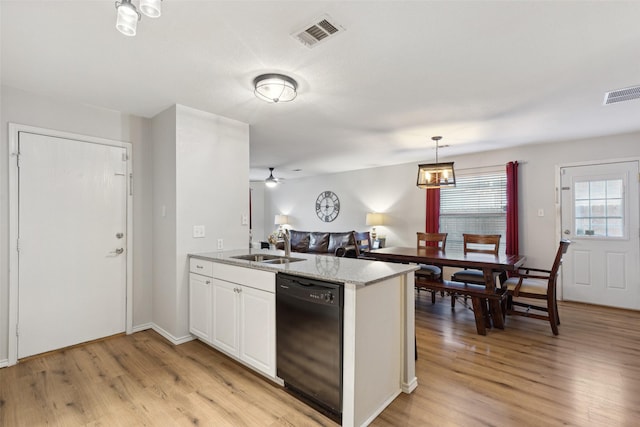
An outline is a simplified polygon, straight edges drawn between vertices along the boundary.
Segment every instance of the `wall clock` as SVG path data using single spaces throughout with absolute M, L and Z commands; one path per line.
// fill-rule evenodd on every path
M 340 203 L 339 199 L 337 195 L 331 191 L 323 191 L 318 197 L 315 204 L 317 216 L 324 222 L 332 222 L 338 216 L 340 209 Z

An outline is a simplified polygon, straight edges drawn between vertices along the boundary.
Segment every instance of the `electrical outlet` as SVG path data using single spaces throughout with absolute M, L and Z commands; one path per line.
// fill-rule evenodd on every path
M 204 238 L 205 236 L 205 226 L 203 225 L 194 225 L 193 228 L 193 238 Z
M 244 214 L 242 214 L 241 217 L 241 225 L 248 225 L 248 215 Z
M 538 215 L 539 217 L 543 217 L 544 215 L 544 210 L 542 209 L 538 209 Z
M 223 240 L 224 239 L 221 238 L 217 239 L 217 248 L 218 250 L 222 250 L 223 248 Z

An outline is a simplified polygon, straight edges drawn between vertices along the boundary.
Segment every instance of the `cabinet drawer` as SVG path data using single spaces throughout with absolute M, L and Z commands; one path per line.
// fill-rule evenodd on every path
M 190 272 L 203 275 L 213 277 L 213 262 L 196 258 L 190 257 Z
M 250 268 L 234 266 L 220 263 L 215 263 L 213 270 L 213 277 L 226 281 L 239 284 L 272 293 L 275 293 L 275 273 L 267 271 Z

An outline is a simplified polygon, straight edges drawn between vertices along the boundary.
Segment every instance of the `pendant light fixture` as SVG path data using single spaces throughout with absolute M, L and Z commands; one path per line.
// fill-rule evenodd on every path
M 269 177 L 265 179 L 265 185 L 270 188 L 272 188 L 278 185 L 278 180 L 273 176 L 273 172 L 274 168 L 270 166 L 269 171 L 270 169 L 270 173 Z
M 264 74 L 254 78 L 254 93 L 258 98 L 270 103 L 289 102 L 296 98 L 297 94 L 297 82 L 293 79 L 285 75 L 279 74 Z
M 456 187 L 455 175 L 453 166 L 455 162 L 441 163 L 438 162 L 438 147 L 439 141 L 443 138 L 440 136 L 435 136 L 431 138 L 436 144 L 436 162 L 429 164 L 420 164 L 419 167 L 417 179 L 417 186 L 422 189 L 452 187 Z
M 116 28 L 123 34 L 127 36 L 135 36 L 137 32 L 137 25 L 141 18 L 142 14 L 151 18 L 158 18 L 161 14 L 161 0 L 140 0 L 139 5 L 140 12 L 138 10 L 131 0 L 120 0 L 115 2 L 115 6 L 117 11 L 117 15 Z

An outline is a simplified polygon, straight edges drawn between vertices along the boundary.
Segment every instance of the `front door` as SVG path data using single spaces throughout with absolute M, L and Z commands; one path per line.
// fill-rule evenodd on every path
M 18 208 L 19 253 L 18 258 L 18 325 L 17 354 L 20 358 L 123 332 L 126 326 L 127 232 L 127 157 L 126 148 L 19 131 L 18 140 L 20 158 L 18 170 L 19 197 Z
M 561 205 L 562 237 L 573 241 L 563 262 L 563 299 L 573 301 L 633 309 L 640 309 L 640 255 L 639 192 L 638 188 L 639 172 L 638 160 L 600 164 L 565 167 L 561 167 Z

